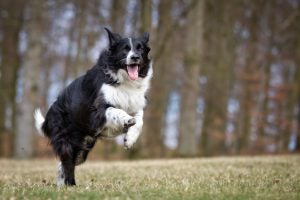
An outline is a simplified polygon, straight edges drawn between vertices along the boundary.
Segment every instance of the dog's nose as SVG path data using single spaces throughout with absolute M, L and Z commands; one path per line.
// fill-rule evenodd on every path
M 132 55 L 130 59 L 135 62 L 139 61 L 140 57 L 136 55 Z

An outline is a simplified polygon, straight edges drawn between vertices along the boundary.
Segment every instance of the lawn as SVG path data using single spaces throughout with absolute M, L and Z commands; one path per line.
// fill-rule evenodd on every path
M 88 161 L 76 169 L 77 186 L 73 187 L 69 187 L 57 188 L 55 184 L 56 180 L 56 168 L 57 162 L 54 160 L 26 160 L 22 161 L 14 160 L 0 160 L 0 199 L 173 199 L 260 199 L 281 199 L 285 200 L 300 199 L 300 156 L 265 156 L 261 157 L 230 157 L 187 159 L 127 161 Z

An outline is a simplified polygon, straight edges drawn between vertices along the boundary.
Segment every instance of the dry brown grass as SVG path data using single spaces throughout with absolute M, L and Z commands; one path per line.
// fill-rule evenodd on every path
M 104 162 L 87 162 L 76 169 L 77 187 L 59 188 L 55 187 L 56 177 L 56 166 L 57 164 L 55 160 L 0 160 L 0 198 L 7 199 L 300 199 L 300 156 L 266 156 L 262 157 L 239 157 L 191 159 L 154 160 L 132 161 Z

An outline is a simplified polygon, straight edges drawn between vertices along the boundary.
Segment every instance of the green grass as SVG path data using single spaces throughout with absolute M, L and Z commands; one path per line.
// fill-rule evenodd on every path
M 300 156 L 266 156 L 262 157 L 240 157 L 193 159 L 154 160 L 132 161 L 104 162 L 89 161 L 76 169 L 77 186 L 73 187 L 69 187 L 57 188 L 55 184 L 56 180 L 56 166 L 57 164 L 55 160 L 28 160 L 24 161 L 10 160 L 0 160 L 0 199 L 173 199 L 249 199 L 283 199 L 285 200 L 300 199 Z

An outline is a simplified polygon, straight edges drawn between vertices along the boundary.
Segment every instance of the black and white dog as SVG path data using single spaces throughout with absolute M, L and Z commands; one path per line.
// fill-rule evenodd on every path
M 38 130 L 48 137 L 55 153 L 59 157 L 60 161 L 58 169 L 58 185 L 75 185 L 75 178 L 74 174 L 75 166 L 84 162 L 89 152 L 93 147 L 98 138 L 113 137 L 121 134 L 125 134 L 124 141 L 125 148 L 130 148 L 136 141 L 141 131 L 143 124 L 143 110 L 146 105 L 145 95 L 150 85 L 150 81 L 153 73 L 151 62 L 148 56 L 150 49 L 148 46 L 149 34 L 145 33 L 142 37 L 136 38 L 125 38 L 116 33 L 112 33 L 109 29 L 105 28 L 108 34 L 109 42 L 109 47 L 101 53 L 96 65 L 85 73 L 86 74 L 76 79 L 66 88 L 61 93 L 48 111 L 45 119 L 38 108 L 35 113 L 35 123 Z

